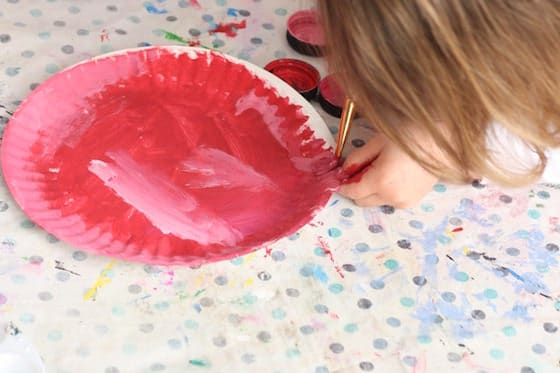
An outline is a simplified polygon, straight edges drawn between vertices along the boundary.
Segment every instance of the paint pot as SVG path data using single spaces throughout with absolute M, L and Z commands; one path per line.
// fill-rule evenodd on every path
M 318 21 L 318 16 L 316 10 L 304 10 L 293 13 L 287 21 L 287 40 L 289 44 L 293 49 L 302 54 L 312 56 L 321 56 L 325 43 L 324 33 Z
M 333 75 L 331 74 L 322 79 L 319 85 L 319 91 L 318 100 L 322 108 L 329 114 L 340 118 L 342 113 L 342 109 L 344 104 L 345 94 L 337 83 Z
M 289 84 L 304 97 L 309 100 L 315 98 L 317 91 L 320 78 L 320 75 L 317 69 L 308 63 L 297 59 L 278 59 L 270 62 L 263 68 L 270 72 Z

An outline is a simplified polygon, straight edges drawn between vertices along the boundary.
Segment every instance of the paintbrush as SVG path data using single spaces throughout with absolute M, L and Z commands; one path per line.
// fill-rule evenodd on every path
M 347 98 L 345 101 L 344 106 L 340 120 L 338 136 L 337 145 L 335 153 L 336 157 L 340 159 L 348 134 L 350 130 L 355 113 L 355 106 L 353 101 Z

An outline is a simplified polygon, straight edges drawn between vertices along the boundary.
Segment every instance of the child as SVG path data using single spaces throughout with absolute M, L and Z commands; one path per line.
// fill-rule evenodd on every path
M 354 102 L 360 114 L 370 122 L 378 133 L 366 145 L 349 154 L 344 164 L 345 169 L 363 169 L 339 191 L 363 206 L 390 204 L 400 208 L 414 206 L 430 190 L 438 179 L 459 183 L 469 182 L 474 178 L 484 177 L 506 186 L 520 186 L 537 180 L 560 183 L 560 48 L 560 1 L 408 0 L 318 0 L 318 6 L 327 41 L 327 58 L 330 70 L 338 76 L 339 83 Z

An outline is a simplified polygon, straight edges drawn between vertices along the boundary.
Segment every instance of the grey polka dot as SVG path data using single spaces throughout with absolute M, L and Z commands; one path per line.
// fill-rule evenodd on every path
M 61 20 L 57 20 L 53 22 L 53 25 L 59 27 L 64 27 L 66 24 L 66 22 Z
M 559 251 L 559 246 L 557 244 L 553 243 L 549 243 L 544 247 L 549 251 L 555 253 Z
M 258 37 L 254 37 L 250 39 L 250 42 L 255 45 L 261 45 L 263 42 L 264 41 L 260 38 Z
M 512 198 L 511 196 L 505 195 L 501 195 L 499 198 L 500 201 L 507 204 L 511 203 L 513 199 Z
M 150 370 L 155 372 L 156 371 L 162 371 L 166 369 L 166 366 L 164 364 L 160 363 L 155 363 L 150 366 Z
M 4 212 L 4 211 L 8 210 L 9 206 L 7 202 L 3 201 L 0 201 L 0 212 Z
M 267 281 L 271 279 L 271 274 L 265 271 L 260 271 L 257 276 L 260 280 L 265 281 Z
M 359 148 L 365 145 L 365 141 L 361 139 L 357 138 L 352 140 L 351 143 L 354 147 Z
M 382 350 L 382 349 L 386 349 L 388 345 L 388 343 L 385 339 L 381 338 L 380 338 L 373 340 L 373 344 L 374 348 Z
M 6 75 L 11 76 L 16 76 L 19 72 L 20 68 L 18 67 L 7 67 L 5 71 Z
M 235 325 L 239 325 L 241 323 L 242 319 L 238 314 L 229 314 L 228 316 L 228 320 L 231 324 Z
M 264 23 L 263 22 L 262 27 L 267 30 L 272 30 L 274 29 L 274 25 L 271 23 Z
M 262 342 L 266 343 L 270 341 L 271 337 L 270 333 L 269 333 L 266 331 L 262 331 L 258 333 L 257 338 Z
M 125 30 L 121 29 L 115 29 L 115 33 L 121 35 L 125 35 L 128 33 Z
M 302 334 L 307 335 L 312 334 L 314 332 L 314 328 L 312 326 L 308 325 L 304 325 L 299 328 L 299 329 Z
M 66 54 L 72 54 L 74 51 L 74 47 L 71 45 L 65 45 L 61 47 L 61 51 Z
M 381 205 L 380 208 L 381 212 L 385 214 L 393 214 L 395 212 L 395 208 L 393 206 L 387 205 Z
M 217 347 L 222 347 L 226 346 L 227 342 L 225 338 L 226 337 L 221 336 L 217 336 L 213 338 L 213 344 Z
M 343 352 L 344 351 L 344 347 L 342 344 L 338 343 L 333 343 L 329 345 L 329 348 L 333 353 L 338 354 Z
M 365 243 L 361 242 L 355 245 L 355 249 L 359 252 L 361 253 L 369 251 L 370 249 L 369 245 Z
M 250 15 L 251 14 L 248 10 L 240 9 L 239 11 L 239 15 L 246 17 Z
M 94 327 L 95 332 L 100 335 L 104 335 L 108 333 L 109 332 L 109 328 L 105 325 L 99 324 Z
M 255 355 L 253 354 L 246 353 L 242 355 L 241 358 L 242 361 L 247 364 L 251 364 L 255 362 Z
M 73 259 L 77 261 L 83 261 L 87 259 L 87 255 L 85 252 L 81 251 L 74 251 L 72 255 Z
M 178 2 L 178 6 L 181 8 L 185 8 L 189 7 L 189 2 L 186 0 L 181 0 Z
M 344 208 L 340 211 L 340 215 L 344 217 L 352 217 L 354 214 L 353 210 L 349 208 Z
M 144 333 L 151 333 L 154 329 L 154 325 L 150 323 L 143 323 L 139 325 L 139 330 Z
M 42 257 L 37 255 L 34 255 L 29 258 L 29 262 L 32 264 L 41 264 L 43 262 L 43 258 Z
M 441 296 L 443 300 L 449 303 L 454 302 L 456 298 L 456 296 L 454 293 L 450 292 L 443 292 Z
M 455 217 L 451 217 L 449 220 L 450 225 L 459 226 L 463 224 L 463 221 L 459 218 Z
M 206 14 L 202 15 L 202 17 L 203 21 L 208 22 L 212 22 L 214 19 L 215 18 L 211 15 L 209 14 Z
M 285 260 L 285 254 L 281 251 L 273 251 L 271 254 L 272 259 L 275 261 L 281 261 Z
M 314 307 L 314 310 L 318 313 L 323 314 L 328 313 L 328 307 L 324 305 L 320 304 L 316 304 Z
M 514 247 L 511 247 L 506 249 L 506 253 L 511 256 L 518 256 L 520 254 L 520 250 L 519 249 Z
M 359 308 L 363 309 L 367 309 L 371 308 L 372 304 L 371 300 L 370 300 L 366 298 L 362 298 L 358 300 L 357 304 Z
M 558 327 L 557 326 L 550 322 L 545 322 L 543 325 L 544 330 L 549 333 L 556 333 L 558 329 Z
M 397 318 L 393 317 L 390 317 L 386 319 L 387 324 L 392 327 L 399 327 L 401 325 L 401 321 Z
M 432 319 L 435 324 L 441 324 L 444 320 L 442 316 L 436 314 L 434 315 L 433 315 Z
M 29 87 L 31 91 L 37 88 L 40 84 L 38 83 L 31 83 Z
M 59 239 L 53 235 L 49 233 L 46 238 L 48 243 L 55 243 L 59 242 Z
M 167 341 L 168 346 L 172 349 L 176 349 L 175 350 L 180 348 L 182 344 L 180 340 L 175 338 L 172 338 Z
M 9 3 L 15 4 L 19 2 L 19 0 L 7 0 L 8 4 Z
M 414 276 L 413 279 L 413 283 L 418 286 L 423 286 L 427 283 L 427 279 L 423 276 Z
M 397 243 L 398 246 L 403 249 L 409 249 L 411 248 L 411 244 L 409 240 L 405 239 L 400 239 L 402 240 L 398 240 Z
M 416 357 L 412 356 L 404 356 L 402 360 L 405 365 L 413 367 L 417 365 L 417 361 Z
M 38 294 L 38 298 L 43 301 L 50 301 L 53 297 L 52 293 L 51 293 L 47 291 L 43 291 L 45 292 L 41 292 Z
M 535 373 L 535 370 L 533 368 L 526 366 L 525 366 L 521 368 L 520 372 L 523 373 Z
M 128 17 L 128 20 L 132 22 L 133 23 L 137 24 L 141 22 L 141 19 L 137 16 L 133 16 L 135 15 Z
M 136 45 L 139 47 L 143 47 L 150 46 L 151 44 L 147 42 L 141 42 Z
M 29 220 L 26 220 L 22 222 L 21 221 L 20 226 L 23 228 L 29 229 L 30 228 L 34 228 L 36 224 Z
M 481 320 L 485 319 L 486 315 L 485 314 L 482 310 L 473 310 L 471 314 L 472 318 L 476 320 Z
M 118 10 L 117 6 L 113 5 L 108 5 L 107 7 L 106 5 L 106 10 L 109 11 L 114 12 Z
M 0 34 L 0 43 L 7 43 L 11 40 L 11 36 L 8 34 Z
M 422 229 L 423 227 L 423 223 L 420 221 L 416 220 L 412 220 L 410 221 L 409 222 L 409 226 L 416 229 Z
M 467 253 L 467 257 L 474 260 L 479 260 L 482 254 L 478 252 L 474 251 L 470 251 Z
M 199 302 L 202 307 L 211 307 L 214 303 L 214 302 L 211 298 L 205 297 L 204 297 L 200 299 L 200 302 Z
M 292 288 L 287 288 L 286 291 L 285 290 L 287 296 L 292 297 L 299 297 L 300 293 L 298 289 Z
M 543 354 L 546 352 L 546 348 L 544 345 L 537 343 L 532 346 L 532 351 L 537 354 Z
M 457 353 L 453 352 L 449 352 L 447 355 L 447 357 L 448 361 L 453 362 L 457 362 L 461 361 L 462 357 L 462 356 Z
M 56 278 L 58 281 L 65 282 L 69 279 L 70 275 L 68 272 L 64 271 L 60 271 L 56 273 Z
M 113 366 L 110 366 L 105 369 L 105 373 L 118 373 L 120 372 L 118 368 Z
M 343 264 L 342 267 L 345 271 L 350 272 L 354 272 L 356 271 L 356 267 L 352 264 Z
M 373 224 L 368 227 L 368 230 L 373 233 L 378 233 L 383 232 L 383 227 L 377 224 Z
M 157 274 L 161 272 L 161 270 L 157 267 L 149 265 L 145 265 L 144 268 L 143 268 L 146 273 L 151 274 Z
M 196 37 L 201 35 L 201 31 L 197 29 L 192 28 L 188 30 L 188 33 L 192 36 Z
M 166 20 L 170 22 L 174 22 L 177 21 L 178 18 L 175 16 L 170 16 L 166 17 Z
M 364 361 L 359 363 L 359 368 L 363 371 L 371 371 L 374 369 L 374 365 L 370 362 L 369 362 Z
M 475 180 L 471 183 L 472 187 L 473 187 L 477 189 L 482 189 L 486 187 L 487 186 L 480 181 L 482 180 Z
M 142 287 L 140 285 L 136 284 L 130 284 L 128 287 L 128 292 L 132 294 L 138 294 L 142 291 Z
M 228 282 L 228 281 L 227 277 L 223 275 L 218 275 L 214 280 L 214 281 L 217 285 L 222 286 L 226 285 Z
M 80 8 L 76 6 L 70 6 L 68 9 L 69 13 L 73 14 L 77 14 L 80 13 Z
M 370 286 L 374 289 L 379 290 L 384 288 L 385 286 L 385 284 L 383 280 L 379 279 L 375 279 L 370 282 Z
M 79 317 L 80 315 L 80 311 L 78 309 L 70 308 L 72 309 L 68 309 L 66 313 L 67 316 L 72 318 L 75 317 Z
M 221 39 L 215 39 L 213 42 L 213 47 L 218 48 L 223 47 L 225 45 L 225 41 Z

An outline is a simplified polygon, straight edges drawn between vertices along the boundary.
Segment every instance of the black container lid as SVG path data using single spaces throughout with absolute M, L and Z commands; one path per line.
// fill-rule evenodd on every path
M 294 13 L 290 16 L 287 22 L 287 40 L 289 44 L 293 49 L 302 54 L 312 56 L 321 56 L 325 43 L 323 31 L 318 21 L 316 10 L 303 10 Z
M 320 77 L 318 70 L 310 64 L 302 60 L 285 58 L 271 61 L 263 68 L 286 82 L 307 99 L 310 100 L 316 96 Z

